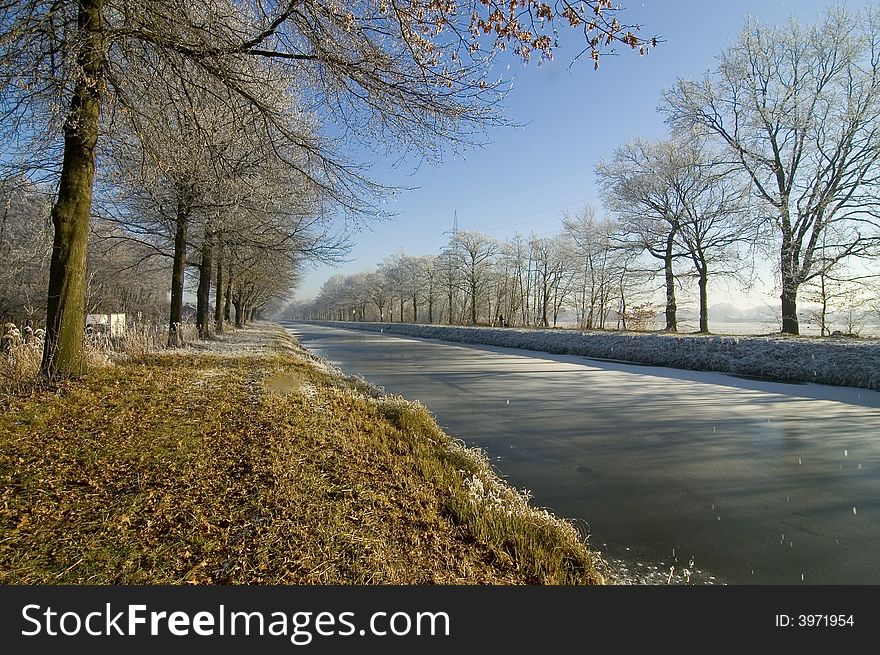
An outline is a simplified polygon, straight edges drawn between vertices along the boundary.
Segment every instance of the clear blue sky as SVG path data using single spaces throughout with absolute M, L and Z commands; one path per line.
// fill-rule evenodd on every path
M 643 58 L 625 48 L 603 60 L 597 72 L 586 59 L 569 66 L 579 50 L 578 33 L 562 31 L 555 61 L 538 66 L 517 64 L 512 57 L 500 59 L 516 81 L 505 101 L 505 116 L 524 127 L 494 129 L 489 135 L 490 145 L 445 158 L 442 164 L 419 166 L 414 160 L 393 171 L 380 161 L 370 170 L 373 177 L 384 183 L 417 188 L 400 194 L 387 207 L 397 215 L 356 234 L 348 262 L 338 267 L 322 267 L 308 271 L 294 299 L 302 300 L 314 297 L 325 280 L 335 274 L 371 270 L 387 255 L 402 251 L 410 255 L 434 254 L 446 243 L 456 210 L 460 229 L 477 230 L 504 239 L 516 233 L 550 235 L 560 231 L 562 214 L 591 204 L 603 213 L 593 174 L 594 164 L 634 137 L 663 137 L 667 132 L 661 116 L 656 111 L 662 89 L 672 85 L 678 77 L 695 77 L 714 67 L 717 54 L 740 33 L 748 14 L 768 23 L 785 23 L 791 15 L 806 23 L 813 22 L 825 7 L 839 4 L 825 0 L 619 0 L 625 8 L 621 21 L 642 26 L 641 36 L 658 36 L 665 41 Z M 717 288 L 712 302 L 743 301 L 735 289 Z M 856 9 L 866 4 L 862 0 L 844 3 Z

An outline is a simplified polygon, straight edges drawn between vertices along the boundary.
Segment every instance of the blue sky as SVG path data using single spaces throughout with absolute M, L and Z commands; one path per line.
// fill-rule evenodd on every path
M 503 56 L 498 64 L 514 78 L 513 88 L 505 100 L 505 116 L 523 127 L 495 129 L 489 133 L 490 145 L 445 158 L 441 164 L 431 165 L 409 161 L 391 171 L 390 162 L 377 161 L 369 172 L 381 182 L 417 189 L 401 193 L 386 206 L 396 217 L 376 223 L 353 236 L 354 246 L 345 265 L 310 269 L 295 296 L 298 301 L 314 297 L 324 281 L 333 274 L 371 270 L 386 256 L 402 251 L 410 255 L 436 254 L 446 242 L 456 211 L 460 229 L 477 230 L 501 239 L 532 232 L 549 236 L 560 231 L 562 214 L 590 204 L 603 213 L 593 174 L 595 163 L 635 137 L 664 137 L 667 129 L 656 109 L 663 89 L 672 85 L 678 77 L 696 77 L 713 67 L 718 53 L 740 33 L 748 14 L 768 23 L 785 23 L 791 15 L 806 23 L 814 21 L 824 8 L 838 4 L 827 0 L 623 0 L 622 22 L 642 24 L 641 36 L 658 36 L 665 41 L 645 57 L 621 48 L 617 55 L 604 57 L 598 72 L 585 59 L 570 65 L 579 50 L 578 34 L 562 31 L 559 48 L 552 63 L 523 65 Z M 767 288 L 746 296 L 732 286 L 719 283 L 710 301 L 741 304 L 774 303 Z M 845 2 L 854 9 L 865 5 L 864 1 Z

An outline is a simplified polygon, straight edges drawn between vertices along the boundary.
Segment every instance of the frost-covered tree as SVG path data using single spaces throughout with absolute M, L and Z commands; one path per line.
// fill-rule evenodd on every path
M 537 322 L 543 327 L 548 327 L 552 324 L 556 325 L 560 311 L 570 292 L 574 271 L 572 254 L 565 239 L 560 236 L 550 238 L 533 236 L 530 240 L 530 248 L 532 253 L 536 298 L 535 306 Z
M 710 276 L 737 276 L 741 268 L 741 244 L 756 237 L 758 222 L 751 213 L 747 185 L 734 167 L 729 164 L 702 139 L 692 134 L 678 134 L 669 139 L 670 157 L 664 177 L 678 198 L 680 209 L 678 239 L 687 253 L 697 278 L 699 301 L 699 332 L 709 332 L 708 315 L 708 288 Z
M 461 282 L 453 246 L 453 240 L 451 240 L 438 255 L 439 276 L 445 302 L 444 303 L 445 322 L 450 325 L 456 323 L 456 310 L 461 288 Z
M 667 140 L 645 141 L 637 140 L 616 151 L 612 162 L 600 164 L 598 168 L 601 182 L 608 193 L 607 203 L 619 219 L 619 230 L 625 242 L 646 252 L 663 263 L 666 292 L 666 330 L 677 330 L 675 287 L 675 261 L 686 258 L 690 260 L 698 284 L 700 332 L 708 332 L 708 287 L 710 275 L 736 275 L 739 244 L 753 235 L 758 223 L 749 212 L 748 186 L 736 170 L 708 145 L 705 139 L 693 132 L 674 134 Z
M 668 141 L 637 139 L 615 150 L 611 160 L 600 162 L 595 169 L 605 194 L 605 204 L 618 220 L 620 246 L 639 252 L 643 251 L 661 263 L 666 295 L 666 331 L 677 332 L 677 308 L 674 263 L 688 254 L 680 241 L 684 210 L 682 200 L 672 182 L 679 169 L 675 147 Z
M 822 273 L 827 267 L 850 257 L 870 255 L 878 245 L 880 130 L 880 16 L 873 5 L 855 13 L 842 5 L 827 11 L 817 24 L 803 26 L 793 21 L 776 28 L 751 19 L 736 42 L 721 54 L 717 68 L 699 80 L 680 80 L 664 94 L 664 109 L 672 125 L 700 129 L 717 138 L 752 182 L 760 206 L 756 211 L 775 227 L 781 285 L 782 332 L 799 334 L 797 304 L 799 287 Z
M 427 308 L 428 313 L 427 318 L 429 324 L 433 324 L 435 316 L 435 308 L 438 304 L 439 298 L 441 272 L 439 268 L 439 258 L 434 255 L 426 255 L 419 258 L 421 262 L 419 266 L 422 284 L 423 295 Z
M 563 236 L 571 242 L 577 276 L 575 303 L 579 326 L 583 329 L 603 328 L 617 296 L 617 272 L 620 267 L 621 253 L 615 246 L 612 237 L 617 230 L 617 226 L 612 220 L 597 220 L 593 208 L 587 207 L 574 215 L 565 217 L 563 221 Z
M 366 281 L 367 295 L 371 303 L 375 306 L 378 313 L 378 320 L 381 322 L 386 321 L 385 308 L 389 300 L 389 283 L 383 271 L 377 271 L 369 274 Z
M 467 294 L 467 305 L 469 309 L 470 325 L 477 325 L 479 316 L 479 310 L 484 293 L 491 271 L 492 259 L 498 251 L 498 243 L 490 237 L 481 233 L 473 231 L 460 231 L 455 234 L 451 244 L 454 260 L 460 272 L 459 277 Z
M 152 245 L 123 237 L 120 226 L 104 221 L 95 221 L 93 225 L 88 251 L 88 277 L 86 299 L 87 314 L 117 312 L 126 314 L 126 325 L 147 324 L 159 324 L 167 318 L 168 304 L 167 298 L 170 258 L 160 256 Z

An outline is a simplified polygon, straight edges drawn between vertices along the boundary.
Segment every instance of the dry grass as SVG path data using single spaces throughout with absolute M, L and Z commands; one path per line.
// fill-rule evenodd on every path
M 39 372 L 42 354 L 42 343 L 17 343 L 10 348 L 9 352 L 0 353 L 0 397 L 9 394 L 23 391 L 36 383 Z
M 167 337 L 167 327 L 149 324 L 132 326 L 124 336 L 116 338 L 84 337 L 84 354 L 88 368 L 92 369 L 107 366 L 128 358 L 161 352 L 165 348 Z M 26 343 L 19 338 L 11 342 L 11 347 L 6 351 L 0 352 L 0 409 L 6 398 L 17 395 L 21 395 L 47 385 L 39 376 L 43 349 L 43 342 L 41 338 L 36 337 Z M 192 343 L 198 338 L 197 331 L 194 325 L 187 324 L 182 327 L 184 343 Z
M 528 505 L 526 498 L 495 477 L 483 456 L 444 435 L 425 409 L 333 373 L 275 332 L 274 354 L 235 355 L 234 339 L 228 339 L 230 353 L 143 355 L 91 372 L 84 380 L 10 396 L 0 422 L 0 583 L 77 583 L 444 584 L 601 583 L 594 558 L 572 526 Z

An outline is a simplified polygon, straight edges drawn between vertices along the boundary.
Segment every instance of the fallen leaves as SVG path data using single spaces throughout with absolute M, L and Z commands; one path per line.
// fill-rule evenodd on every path
M 151 355 L 99 371 L 61 389 L 34 391 L 11 400 L 0 422 L 0 582 L 19 584 L 185 584 L 516 583 L 540 581 L 506 550 L 510 547 L 479 540 L 450 512 L 449 485 L 436 473 L 459 461 L 443 449 L 449 440 L 424 411 L 408 409 L 402 401 L 380 399 L 361 383 L 339 377 L 284 341 L 284 354 L 238 357 Z M 574 581 L 592 581 L 588 558 L 564 574 Z

